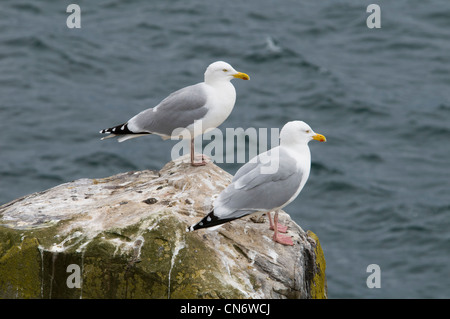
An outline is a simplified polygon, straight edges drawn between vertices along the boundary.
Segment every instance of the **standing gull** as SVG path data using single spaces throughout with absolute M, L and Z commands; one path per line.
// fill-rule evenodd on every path
M 155 134 L 161 136 L 164 140 L 172 137 L 176 138 L 180 136 L 191 139 L 191 163 L 194 167 L 206 164 L 203 154 L 201 162 L 194 162 L 194 140 L 196 136 L 215 128 L 224 122 L 231 112 L 234 106 L 236 98 L 236 91 L 230 80 L 238 78 L 249 81 L 249 75 L 236 71 L 229 63 L 218 61 L 209 65 L 204 74 L 204 82 L 186 87 L 172 93 L 155 107 L 147 109 L 132 117 L 128 122 L 100 131 L 102 134 L 107 133 L 111 134 L 101 139 L 117 136 L 119 142 L 129 139 L 149 134 Z M 194 122 L 196 127 L 194 131 Z
M 293 245 L 293 241 L 289 236 L 281 235 L 280 232 L 286 232 L 288 227 L 278 224 L 278 215 L 280 210 L 296 198 L 304 186 L 309 176 L 311 164 L 311 157 L 308 145 L 309 141 L 314 140 L 325 142 L 326 138 L 322 135 L 314 132 L 309 125 L 301 121 L 291 121 L 284 125 L 280 133 L 280 145 L 257 156 L 241 167 L 236 173 L 230 185 L 222 191 L 214 202 L 213 209 L 210 213 L 197 223 L 186 230 L 192 231 L 202 228 L 216 226 L 247 215 L 259 212 L 268 212 L 270 228 L 274 230 L 273 240 L 284 245 Z M 270 211 L 275 211 L 274 221 L 272 222 Z

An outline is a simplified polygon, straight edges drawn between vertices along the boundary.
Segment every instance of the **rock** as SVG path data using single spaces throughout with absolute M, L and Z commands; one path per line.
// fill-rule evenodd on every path
M 279 219 L 288 226 L 295 246 L 283 246 L 272 241 L 267 218 L 244 218 L 230 222 L 215 230 L 202 230 L 186 233 L 185 229 L 210 211 L 214 197 L 230 183 L 232 176 L 212 163 L 202 167 L 192 167 L 184 157 L 168 164 L 159 172 L 149 170 L 124 173 L 101 179 L 82 179 L 60 185 L 45 191 L 25 196 L 0 207 L 0 298 L 326 298 L 325 260 L 317 236 L 310 231 L 305 232 L 282 211 Z

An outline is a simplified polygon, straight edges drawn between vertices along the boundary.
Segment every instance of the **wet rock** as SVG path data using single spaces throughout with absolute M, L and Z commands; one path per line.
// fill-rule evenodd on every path
M 202 230 L 186 234 L 185 229 L 205 215 L 211 209 L 213 198 L 232 180 L 230 175 L 212 163 L 202 167 L 191 167 L 185 157 L 169 163 L 159 172 L 147 171 L 128 172 L 101 179 L 81 179 L 17 199 L 0 207 L 0 298 L 326 298 L 325 260 L 317 237 L 311 232 L 304 231 L 284 213 L 280 213 L 280 220 L 290 228 L 288 234 L 293 237 L 294 246 L 283 246 L 272 241 L 267 219 L 243 218 L 226 224 L 215 230 Z

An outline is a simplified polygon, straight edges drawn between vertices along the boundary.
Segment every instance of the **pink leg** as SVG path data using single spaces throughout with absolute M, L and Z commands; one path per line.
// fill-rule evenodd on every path
M 191 142 L 191 151 L 190 155 L 191 159 L 191 165 L 194 166 L 203 166 L 207 164 L 207 163 L 202 153 L 201 158 L 201 162 L 196 162 L 194 161 L 195 157 L 194 143 L 194 139 L 192 137 Z
M 280 223 L 278 223 L 277 228 L 278 231 L 282 233 L 286 233 L 288 228 L 288 227 Z M 272 221 L 271 214 L 272 213 L 268 212 L 268 217 L 270 225 L 270 230 L 274 230 L 274 226 Z
M 278 233 L 278 211 L 275 212 L 274 221 L 274 232 L 273 239 L 274 241 L 284 245 L 289 245 L 293 246 L 294 244 L 290 236 L 288 236 L 282 235 Z

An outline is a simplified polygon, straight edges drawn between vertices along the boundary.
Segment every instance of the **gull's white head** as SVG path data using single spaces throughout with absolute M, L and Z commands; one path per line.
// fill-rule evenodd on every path
M 248 75 L 244 73 L 236 71 L 231 65 L 225 62 L 221 61 L 217 61 L 209 65 L 206 70 L 204 75 L 206 83 L 210 83 L 218 81 L 229 81 L 235 78 L 239 78 L 244 80 L 248 80 L 250 79 Z
M 315 133 L 309 125 L 302 121 L 292 121 L 285 124 L 282 129 L 280 133 L 280 145 L 297 144 L 308 144 L 312 140 L 317 140 L 321 142 L 326 142 L 325 136 Z

